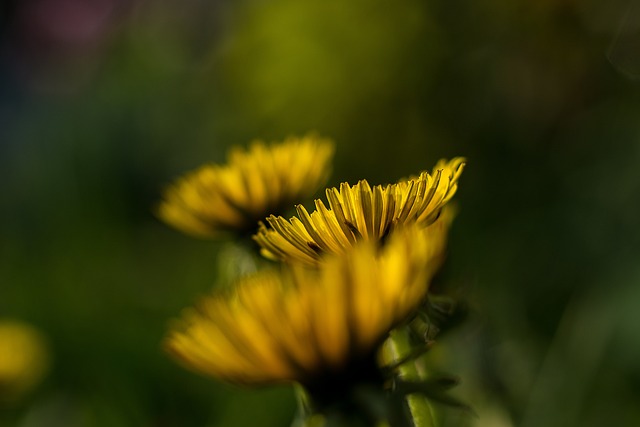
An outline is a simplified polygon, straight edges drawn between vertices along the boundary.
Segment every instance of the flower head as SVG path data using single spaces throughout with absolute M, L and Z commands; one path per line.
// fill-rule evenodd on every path
M 21 322 L 10 320 L 1 320 L 0 325 L 0 402 L 13 400 L 17 399 L 34 387 L 42 378 L 48 369 L 49 354 L 44 338 L 37 330 L 30 326 Z
M 229 152 L 227 165 L 206 165 L 188 174 L 167 189 L 158 210 L 159 217 L 169 224 L 186 233 L 202 237 L 212 237 L 224 232 L 232 231 L 241 234 L 255 231 L 258 221 L 269 214 L 287 209 L 299 200 L 311 196 L 328 178 L 330 162 L 334 148 L 330 141 L 312 135 L 301 138 L 290 138 L 281 143 L 268 146 L 261 142 L 254 142 L 247 151 L 236 147 Z
M 181 323 L 171 331 L 166 341 L 166 348 L 187 366 L 200 372 L 235 383 L 258 384 L 296 381 L 310 390 L 339 388 L 346 381 L 361 381 L 375 372 L 377 351 L 391 329 L 410 316 L 426 295 L 430 279 L 440 264 L 446 238 L 444 230 L 438 232 L 421 229 L 414 225 L 394 231 L 384 247 L 365 241 L 356 245 L 343 256 L 329 256 L 314 269 L 293 265 L 288 273 L 264 272 L 242 279 L 231 293 L 214 295 L 203 299 L 198 307 L 185 312 Z
M 316 210 L 309 214 L 303 205 L 296 205 L 298 217 L 293 217 L 288 221 L 282 217 L 273 215 L 267 218 L 268 226 L 262 223 L 254 239 L 262 248 L 261 253 L 268 258 L 314 264 L 320 259 L 322 253 L 343 253 L 359 239 L 380 241 L 395 227 L 402 224 L 415 223 L 424 227 L 431 225 L 438 217 L 443 207 L 457 191 L 457 182 L 465 164 L 463 158 L 455 158 L 450 161 L 441 160 L 436 166 L 431 174 L 423 171 L 419 176 L 385 186 L 377 185 L 372 188 L 365 179 L 352 186 L 343 182 L 339 188 L 330 188 L 326 190 L 329 208 L 320 200 L 315 201 Z

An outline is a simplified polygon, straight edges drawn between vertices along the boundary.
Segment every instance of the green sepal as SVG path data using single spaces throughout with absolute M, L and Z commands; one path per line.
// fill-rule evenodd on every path
M 445 392 L 452 387 L 458 384 L 458 380 L 453 377 L 442 377 L 420 381 L 409 381 L 398 379 L 395 384 L 395 393 L 406 396 L 416 394 L 421 395 L 432 401 L 461 409 L 471 414 L 476 414 L 470 406 L 458 399 Z

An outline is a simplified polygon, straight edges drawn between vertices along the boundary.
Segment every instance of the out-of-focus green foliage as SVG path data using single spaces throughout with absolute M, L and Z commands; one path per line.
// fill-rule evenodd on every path
M 216 283 L 216 256 L 224 244 L 190 239 L 161 224 L 151 213 L 163 186 L 179 174 L 209 161 L 223 161 L 226 148 L 258 138 L 272 140 L 313 130 L 338 141 L 332 184 L 366 178 L 373 183 L 389 182 L 431 166 L 438 158 L 464 154 L 470 160 L 456 197 L 460 211 L 451 236 L 449 261 L 435 289 L 465 299 L 471 310 L 465 324 L 442 337 L 429 356 L 433 368 L 459 374 L 463 382 L 453 393 L 473 406 L 479 417 L 441 407 L 438 415 L 446 425 L 551 427 L 630 426 L 640 423 L 640 330 L 639 301 L 640 125 L 639 70 L 640 7 L 626 1 L 427 1 L 244 1 L 124 2 L 105 0 L 88 6 L 78 0 L 12 1 L 0 13 L 0 317 L 28 321 L 46 335 L 52 357 L 50 374 L 38 388 L 19 402 L 0 408 L 1 426 L 289 426 L 295 406 L 291 389 L 242 390 L 198 377 L 171 362 L 159 348 L 168 321 Z

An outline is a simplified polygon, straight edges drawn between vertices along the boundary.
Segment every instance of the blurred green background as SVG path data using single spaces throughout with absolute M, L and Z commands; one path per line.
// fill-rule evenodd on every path
M 159 348 L 169 320 L 213 286 L 221 242 L 193 240 L 159 222 L 151 213 L 163 187 L 180 174 L 209 161 L 223 162 L 227 148 L 259 138 L 271 141 L 313 130 L 338 142 L 332 184 L 366 178 L 372 183 L 386 183 L 431 167 L 439 158 L 463 155 L 469 160 L 456 197 L 460 212 L 451 235 L 449 259 L 435 289 L 466 300 L 471 312 L 464 326 L 441 339 L 431 358 L 445 371 L 459 375 L 463 382 L 453 393 L 473 405 L 478 417 L 440 407 L 443 423 L 454 426 L 590 427 L 640 425 L 640 163 L 640 6 L 631 1 L 563 0 L 518 1 L 422 0 L 309 0 L 237 1 L 15 0 L 1 3 L 0 42 L 0 317 L 27 321 L 46 335 L 51 351 L 52 369 L 37 389 L 17 402 L 0 408 L 0 426 L 56 427 L 288 426 L 295 406 L 289 387 L 243 390 L 200 377 L 174 364 Z

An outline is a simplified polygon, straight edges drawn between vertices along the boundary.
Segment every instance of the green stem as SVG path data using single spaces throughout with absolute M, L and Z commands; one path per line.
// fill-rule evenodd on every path
M 432 408 L 426 397 L 419 394 L 410 394 L 406 398 L 414 427 L 436 427 L 437 425 Z M 387 343 L 387 349 L 392 360 L 397 361 L 402 359 L 413 351 L 410 341 L 410 336 L 407 327 L 403 327 L 392 331 L 391 336 Z M 406 381 L 419 381 L 424 379 L 421 371 L 417 365 L 416 360 L 411 360 L 398 367 L 400 377 Z
M 218 276 L 219 286 L 225 287 L 229 286 L 235 282 L 241 277 L 248 275 L 257 271 L 261 262 L 259 255 L 249 247 L 241 242 L 228 242 L 221 247 L 218 254 Z

